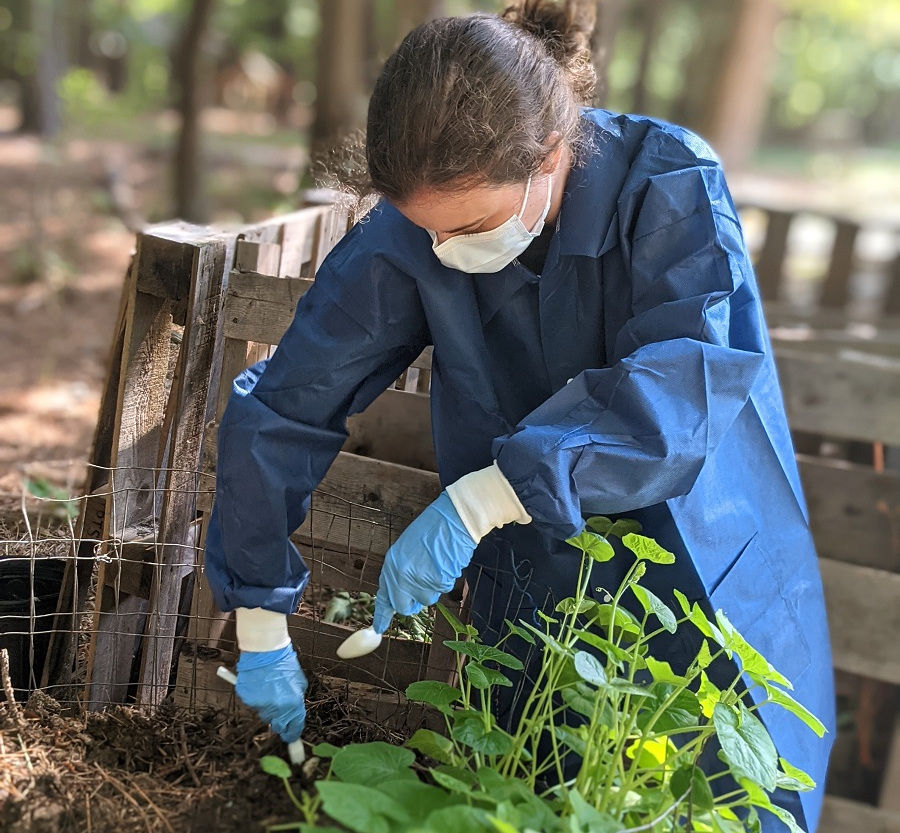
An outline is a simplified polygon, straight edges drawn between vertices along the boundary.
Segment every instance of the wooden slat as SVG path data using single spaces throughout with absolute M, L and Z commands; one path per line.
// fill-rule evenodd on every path
M 766 209 L 768 220 L 764 242 L 759 253 L 755 266 L 761 297 L 766 301 L 777 299 L 781 285 L 790 227 L 796 212 Z
M 277 344 L 292 321 L 297 304 L 312 284 L 311 280 L 296 278 L 279 278 L 253 273 L 232 272 L 230 276 L 223 317 L 223 335 L 228 338 L 272 344 Z
M 354 632 L 356 628 L 311 620 L 307 617 L 295 614 L 288 617 L 289 633 L 306 668 L 316 674 L 337 676 L 359 682 L 404 691 L 411 683 L 424 678 L 430 645 L 423 642 L 393 638 L 386 638 L 375 652 L 350 662 L 337 659 L 336 650 L 346 637 Z
M 880 792 L 879 805 L 883 810 L 890 811 L 900 814 L 900 714 L 895 719 L 891 742 L 887 754 Z
M 364 456 L 390 461 L 411 467 L 436 471 L 436 462 L 433 444 L 430 414 L 430 396 L 423 394 L 389 389 L 382 394 L 362 413 L 351 417 L 347 422 L 349 436 L 344 446 L 344 450 Z
M 888 270 L 888 283 L 883 310 L 884 316 L 891 316 L 900 317 L 900 252 L 898 252 Z M 900 231 L 897 236 L 900 237 Z
M 827 558 L 900 573 L 900 476 L 895 473 L 878 473 L 871 468 L 837 460 L 829 460 L 798 454 L 799 467 L 810 515 L 810 523 L 819 556 Z
M 271 243 L 242 239 L 237 241 L 235 251 L 235 270 L 240 273 L 245 272 L 259 273 L 265 275 L 277 275 L 279 268 L 282 253 L 281 246 L 276 243 Z
M 854 265 L 854 256 L 856 240 L 860 230 L 859 224 L 842 218 L 836 218 L 835 236 L 820 298 L 819 305 L 825 308 L 842 309 L 846 306 L 849 299 L 849 287 Z
M 137 702 L 157 705 L 166 696 L 173 658 L 174 640 L 181 601 L 182 581 L 194 563 L 196 535 L 191 534 L 196 512 L 197 473 L 200 464 L 208 397 L 213 395 L 210 376 L 218 328 L 222 286 L 232 241 L 225 235 L 196 241 L 192 269 L 191 292 L 180 358 L 181 372 L 175 375 L 169 394 L 176 404 L 159 526 L 161 562 L 153 572 L 151 607 L 146 626 L 147 642 L 143 654 Z
M 835 667 L 842 670 L 900 685 L 900 640 L 896 637 L 900 630 L 900 575 L 880 570 L 848 564 L 825 558 L 819 558 L 826 599 Z
M 879 356 L 848 350 L 825 351 L 815 355 L 801 350 L 778 348 L 775 353 L 790 424 L 793 429 L 830 436 L 900 445 L 900 420 L 897 409 L 890 404 L 900 402 L 900 359 Z
M 877 808 L 858 802 L 832 796 L 826 796 L 817 833 L 900 833 L 900 813 Z

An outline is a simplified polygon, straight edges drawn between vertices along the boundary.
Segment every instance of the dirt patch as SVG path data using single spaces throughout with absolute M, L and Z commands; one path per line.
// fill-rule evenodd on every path
M 192 713 L 164 705 L 151 717 L 127 706 L 82 717 L 64 715 L 58 702 L 38 693 L 26 704 L 22 725 L 0 727 L 0 833 L 118 833 L 122 831 L 235 832 L 261 831 L 267 826 L 299 819 L 280 782 L 260 770 L 259 759 L 265 755 L 285 756 L 285 746 L 257 720 L 247 715 L 209 710 Z M 304 738 L 310 743 L 327 742 L 339 745 L 373 740 L 400 741 L 404 738 L 371 721 L 362 711 L 312 677 L 308 697 L 308 720 Z M 296 770 L 291 786 L 296 791 L 310 788 L 313 779 L 324 774 L 318 760 L 312 759 Z

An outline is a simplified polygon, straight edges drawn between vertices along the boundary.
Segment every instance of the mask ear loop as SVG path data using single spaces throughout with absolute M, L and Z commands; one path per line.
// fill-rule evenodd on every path
M 526 185 L 526 189 L 522 204 L 519 210 L 516 215 L 520 220 L 523 216 L 526 207 L 533 175 L 530 174 L 527 181 Z

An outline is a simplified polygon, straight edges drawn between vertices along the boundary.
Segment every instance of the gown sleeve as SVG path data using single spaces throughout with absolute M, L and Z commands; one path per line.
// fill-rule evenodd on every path
M 643 177 L 619 196 L 619 244 L 632 299 L 630 318 L 617 334 L 609 367 L 585 370 L 520 422 L 513 433 L 496 439 L 492 447 L 496 460 L 535 522 L 560 539 L 576 534 L 584 527 L 583 514 L 619 513 L 647 507 L 688 492 L 705 462 L 745 405 L 763 363 L 767 340 L 751 267 L 736 214 L 719 165 L 711 162 Z
M 379 258 L 343 257 L 335 250 L 320 270 L 315 283 L 300 302 L 292 324 L 270 359 L 253 366 L 237 377 L 219 428 L 216 497 L 207 535 L 205 568 L 216 603 L 224 612 L 243 605 L 292 614 L 308 579 L 308 568 L 288 536 L 305 520 L 311 497 L 347 438 L 346 416 L 362 411 L 409 366 L 428 341 L 427 327 L 414 281 Z

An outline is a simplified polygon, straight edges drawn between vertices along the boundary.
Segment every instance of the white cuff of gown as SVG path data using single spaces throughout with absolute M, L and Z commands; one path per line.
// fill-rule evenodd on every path
M 285 647 L 291 643 L 287 628 L 287 616 L 282 613 L 271 611 L 261 608 L 247 608 L 239 607 L 235 609 L 237 638 L 238 646 L 241 651 L 260 652 L 276 651 Z
M 492 466 L 467 474 L 445 489 L 467 529 L 477 543 L 492 530 L 511 522 L 526 524 L 533 520 L 523 506 L 511 485 L 499 468 L 495 460 Z

